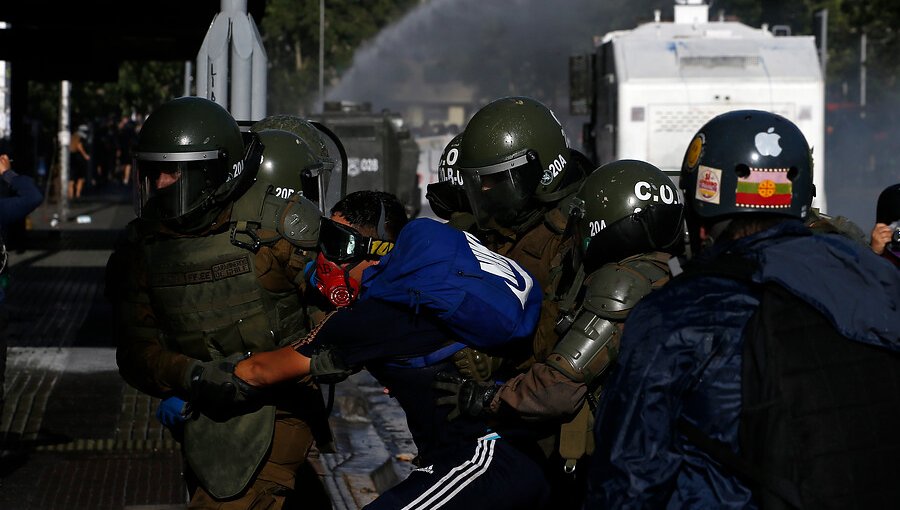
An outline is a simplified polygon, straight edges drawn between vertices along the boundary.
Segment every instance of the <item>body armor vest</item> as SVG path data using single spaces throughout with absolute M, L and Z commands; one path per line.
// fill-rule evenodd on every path
M 255 254 L 231 244 L 229 230 L 206 236 L 185 238 L 148 238 L 144 244 L 150 300 L 168 349 L 201 360 L 220 359 L 234 353 L 271 350 L 289 343 L 307 332 L 305 312 L 296 289 L 277 292 L 265 289 L 256 275 Z M 236 415 L 224 421 L 218 421 L 198 413 L 185 423 L 184 455 L 203 487 L 216 498 L 228 498 L 240 493 L 249 485 L 272 445 L 275 417 L 275 405 L 264 405 L 257 411 Z M 318 396 L 318 407 L 309 399 L 310 408 L 324 409 L 318 389 L 305 387 Z M 298 392 L 294 397 L 303 401 Z
M 238 352 L 271 350 L 289 343 L 307 331 L 305 315 L 297 291 L 275 292 L 264 289 L 256 276 L 253 253 L 230 244 L 229 234 L 226 230 L 212 236 L 158 240 L 145 245 L 151 303 L 156 313 L 168 348 L 200 360 L 218 359 Z

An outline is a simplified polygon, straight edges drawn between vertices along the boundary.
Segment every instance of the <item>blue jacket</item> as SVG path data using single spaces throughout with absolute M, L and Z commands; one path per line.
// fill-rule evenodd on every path
M 741 404 L 741 375 L 742 330 L 760 303 L 758 295 L 747 284 L 729 278 L 706 276 L 676 281 L 639 302 L 626 322 L 618 369 L 605 391 L 598 413 L 595 431 L 597 446 L 590 472 L 588 508 L 755 508 L 749 489 L 737 479 L 725 473 L 701 451 L 676 432 L 677 419 L 683 418 L 711 437 L 738 449 L 737 437 Z M 698 262 L 730 252 L 756 261 L 760 265 L 752 280 L 778 283 L 825 314 L 842 334 L 853 340 L 900 350 L 900 272 L 865 247 L 835 234 L 814 235 L 798 222 L 786 222 L 760 233 L 711 248 Z
M 2 179 L 8 183 L 12 191 L 13 195 L 8 197 L 0 198 L 0 224 L 5 225 L 24 219 L 27 215 L 39 206 L 43 200 L 43 196 L 31 177 L 20 175 L 11 169 L 2 174 Z
M 43 200 L 43 196 L 31 177 L 20 175 L 11 169 L 3 173 L 2 178 L 10 187 L 12 195 L 0 198 L 0 243 L 4 243 L 2 234 L 5 226 L 23 219 L 31 212 L 38 207 Z M 0 285 L 0 303 L 5 302 L 5 285 Z

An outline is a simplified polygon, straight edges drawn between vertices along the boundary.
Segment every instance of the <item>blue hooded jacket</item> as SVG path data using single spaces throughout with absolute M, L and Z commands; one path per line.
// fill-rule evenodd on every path
M 0 235 L 4 231 L 5 226 L 21 220 L 40 205 L 43 200 L 42 194 L 31 177 L 20 175 L 11 169 L 3 173 L 2 178 L 9 186 L 12 192 L 12 196 L 0 198 Z M 5 289 L 0 285 L 0 303 L 5 302 Z M 0 236 L 0 242 L 3 242 L 2 235 Z
M 755 508 L 749 489 L 677 432 L 676 423 L 681 417 L 714 439 L 738 449 L 738 430 L 741 407 L 741 375 L 742 331 L 760 303 L 756 290 L 738 280 L 715 276 L 701 276 L 675 282 L 648 296 L 635 307 L 626 323 L 617 370 L 603 394 L 595 429 L 597 447 L 589 475 L 588 508 Z M 900 272 L 866 247 L 835 234 L 814 235 L 800 223 L 788 221 L 754 235 L 718 245 L 705 252 L 698 263 L 729 253 L 756 261 L 759 267 L 752 278 L 755 282 L 776 282 L 823 313 L 842 334 L 852 340 L 900 351 Z

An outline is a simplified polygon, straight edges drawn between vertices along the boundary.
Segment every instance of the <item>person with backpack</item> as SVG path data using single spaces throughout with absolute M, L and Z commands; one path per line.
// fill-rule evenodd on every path
M 712 118 L 699 130 L 686 151 L 680 177 L 693 256 L 681 274 L 635 306 L 625 324 L 617 368 L 606 388 L 596 416 L 595 449 L 589 474 L 587 508 L 886 508 L 899 502 L 900 388 L 900 275 L 865 246 L 837 233 L 814 233 L 804 224 L 814 193 L 810 147 L 796 125 L 776 114 L 745 109 Z
M 456 372 L 453 355 L 466 346 L 507 350 L 528 349 L 539 314 L 542 294 L 533 276 L 515 262 L 488 250 L 473 236 L 426 217 L 408 222 L 396 237 L 390 232 L 392 204 L 349 203 L 353 193 L 335 207 L 331 218 L 322 220 L 314 283 L 338 307 L 310 335 L 287 348 L 265 353 L 233 357 L 225 363 L 197 363 L 191 385 L 195 396 L 192 402 L 202 410 L 247 405 L 264 398 L 264 387 L 312 374 L 319 382 L 337 382 L 364 367 L 385 386 L 406 413 L 408 426 L 418 449 L 417 468 L 402 482 L 381 495 L 365 508 L 433 507 L 467 509 L 501 509 L 546 508 L 550 492 L 541 455 L 528 426 L 504 426 L 479 416 L 448 420 L 449 408 L 435 404 L 436 392 L 431 386 L 439 372 Z

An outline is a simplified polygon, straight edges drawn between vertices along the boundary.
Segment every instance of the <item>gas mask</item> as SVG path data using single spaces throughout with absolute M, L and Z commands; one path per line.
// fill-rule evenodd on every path
M 318 290 L 336 307 L 345 307 L 351 304 L 359 294 L 359 283 L 349 276 L 350 269 L 355 266 L 355 263 L 338 264 L 326 258 L 323 253 L 319 253 L 316 259 L 315 270 L 315 284 Z
M 318 244 L 320 252 L 317 257 L 314 282 L 318 290 L 336 307 L 344 307 L 350 305 L 358 296 L 360 283 L 350 278 L 350 273 L 357 265 L 366 261 L 378 260 L 393 249 L 394 243 L 386 240 L 387 234 L 384 227 L 385 212 L 382 204 L 377 230 L 380 238 L 364 236 L 354 228 L 323 217 L 320 221 Z

